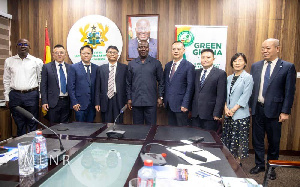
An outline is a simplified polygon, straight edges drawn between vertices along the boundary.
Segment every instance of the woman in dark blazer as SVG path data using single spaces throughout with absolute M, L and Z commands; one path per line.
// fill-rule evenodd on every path
M 253 85 L 253 79 L 251 75 L 244 70 L 247 64 L 246 56 L 242 53 L 236 53 L 231 59 L 231 66 L 234 70 L 234 74 L 228 76 L 227 81 L 227 97 L 225 105 L 225 119 L 223 129 L 222 140 L 225 145 L 230 151 L 240 165 L 240 159 L 248 156 L 248 152 L 250 119 L 250 115 L 248 102 L 252 93 Z

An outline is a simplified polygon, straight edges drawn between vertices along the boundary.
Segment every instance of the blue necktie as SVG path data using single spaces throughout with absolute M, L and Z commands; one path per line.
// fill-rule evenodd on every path
M 64 95 L 67 91 L 66 86 L 66 78 L 64 72 L 62 68 L 62 64 L 59 64 L 60 68 L 59 70 L 60 76 L 61 91 Z
M 266 93 L 270 78 L 270 74 L 271 64 L 273 62 L 269 61 L 267 62 L 268 64 L 265 72 L 264 79 L 263 92 L 262 94 L 265 99 L 265 97 Z
M 204 72 L 201 78 L 200 83 L 200 84 L 201 89 L 204 83 L 207 70 L 204 70 Z
M 90 71 L 89 69 L 90 65 L 85 65 L 87 68 L 87 76 L 89 84 L 91 84 L 91 80 Z

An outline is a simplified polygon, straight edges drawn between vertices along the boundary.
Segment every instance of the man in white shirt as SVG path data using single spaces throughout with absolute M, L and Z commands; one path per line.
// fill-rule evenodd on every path
M 48 111 L 48 116 L 50 123 L 64 123 L 68 122 L 69 118 L 70 108 L 69 110 L 70 102 L 67 90 L 67 73 L 70 65 L 63 61 L 66 56 L 66 52 L 63 45 L 57 44 L 59 45 L 54 46 L 53 53 L 52 55 L 54 59 L 54 61 L 44 65 L 42 71 L 41 90 L 42 106 L 45 111 Z
M 3 79 L 4 89 L 4 93 L 6 105 L 10 110 L 17 126 L 17 135 L 20 136 L 27 133 L 27 128 L 29 132 L 36 130 L 36 123 L 31 120 L 27 119 L 21 114 L 18 113 L 13 107 L 19 106 L 25 109 L 34 115 L 38 120 L 39 106 L 39 86 L 41 79 L 41 72 L 43 64 L 42 60 L 33 56 L 29 55 L 30 44 L 27 39 L 19 39 L 16 46 L 18 54 L 14 56 L 7 58 L 5 62 Z

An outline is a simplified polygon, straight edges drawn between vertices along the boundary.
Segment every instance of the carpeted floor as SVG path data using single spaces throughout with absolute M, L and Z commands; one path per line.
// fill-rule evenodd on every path
M 268 180 L 268 186 L 271 187 L 300 187 L 300 169 L 296 168 L 285 168 L 279 167 L 281 168 L 276 168 L 277 179 L 272 181 L 273 180 Z M 242 167 L 248 178 L 252 178 L 258 182 L 260 184 L 262 184 L 265 173 L 263 172 L 260 173 L 256 175 L 252 175 L 249 173 L 250 169 L 254 167 L 255 163 L 254 154 L 249 154 L 249 158 L 242 159 Z M 282 160 L 300 161 L 300 157 L 298 156 L 286 156 L 280 155 L 279 159 Z

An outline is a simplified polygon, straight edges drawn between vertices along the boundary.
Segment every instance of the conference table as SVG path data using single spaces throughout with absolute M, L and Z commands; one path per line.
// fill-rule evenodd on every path
M 113 129 L 113 124 L 72 122 L 74 123 L 57 124 L 50 127 L 59 135 L 66 152 L 64 160 L 58 163 L 54 161 L 45 169 L 28 176 L 20 176 L 18 172 L 18 161 L 11 161 L 0 166 L 0 186 L 70 186 L 74 187 L 79 186 L 127 186 L 130 179 L 137 177 L 137 172 L 144 165 L 139 155 L 142 149 L 152 153 L 167 153 L 166 160 L 168 165 L 189 164 L 184 160 L 168 151 L 163 147 L 155 145 L 147 145 L 150 143 L 158 143 L 170 147 L 184 145 L 181 140 L 187 140 L 194 136 L 199 136 L 204 137 L 204 141 L 193 145 L 208 151 L 221 159 L 219 160 L 202 164 L 200 165 L 219 170 L 221 176 L 230 177 L 241 177 L 246 178 L 245 173 L 221 141 L 217 134 L 212 131 L 206 131 L 195 127 L 169 126 L 132 125 L 118 124 L 114 125 L 116 130 L 124 130 L 126 134 L 120 139 L 112 139 L 107 137 L 106 131 Z M 0 144 L 9 147 L 17 147 L 18 143 L 32 140 L 36 132 L 31 132 L 20 137 L 8 139 Z M 48 151 L 59 148 L 59 141 L 56 135 L 47 129 L 43 129 L 43 134 L 46 138 Z

